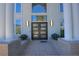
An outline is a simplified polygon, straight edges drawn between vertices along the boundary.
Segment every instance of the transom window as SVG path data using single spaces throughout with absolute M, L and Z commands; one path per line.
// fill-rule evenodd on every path
M 32 17 L 32 21 L 46 21 L 47 20 L 47 16 L 44 16 L 40 15 L 42 16 L 38 15 L 40 16 L 36 15 L 33 15 Z
M 32 3 L 32 12 L 35 13 L 43 13 L 47 12 L 47 8 L 46 3 Z

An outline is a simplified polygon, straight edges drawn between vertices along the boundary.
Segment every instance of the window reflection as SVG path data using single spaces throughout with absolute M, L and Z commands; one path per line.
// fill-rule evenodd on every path
M 21 20 L 20 19 L 16 19 L 16 34 L 21 34 Z
M 63 3 L 60 3 L 60 12 L 63 12 Z
M 16 3 L 16 13 L 20 13 L 21 11 L 21 3 Z

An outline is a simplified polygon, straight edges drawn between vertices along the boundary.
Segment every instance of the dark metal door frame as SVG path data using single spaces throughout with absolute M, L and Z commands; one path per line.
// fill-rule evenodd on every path
M 32 40 L 47 40 L 48 38 L 48 22 L 32 22 L 31 25 L 31 32 L 32 30 L 31 34 Z M 40 25 L 44 23 L 46 23 L 46 38 L 41 38 L 41 36 L 40 31 L 39 34 L 38 33 L 39 37 L 35 39 L 33 36 L 33 23 L 37 23 L 39 27 L 38 26 L 38 31 L 40 30 L 41 26 Z

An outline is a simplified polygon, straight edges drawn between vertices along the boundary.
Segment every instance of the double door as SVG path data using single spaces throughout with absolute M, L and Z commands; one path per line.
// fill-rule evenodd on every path
M 47 29 L 47 22 L 32 22 L 32 39 L 35 40 L 35 39 L 38 40 L 47 40 L 48 36 Z

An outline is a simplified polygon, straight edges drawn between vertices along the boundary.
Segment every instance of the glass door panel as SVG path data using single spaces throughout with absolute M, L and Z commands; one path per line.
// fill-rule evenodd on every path
M 47 39 L 48 38 L 47 33 L 47 22 L 32 22 L 32 39 L 41 39 L 39 40 Z M 38 24 L 38 26 L 34 26 L 34 24 Z M 41 27 L 42 26 L 44 27 Z

